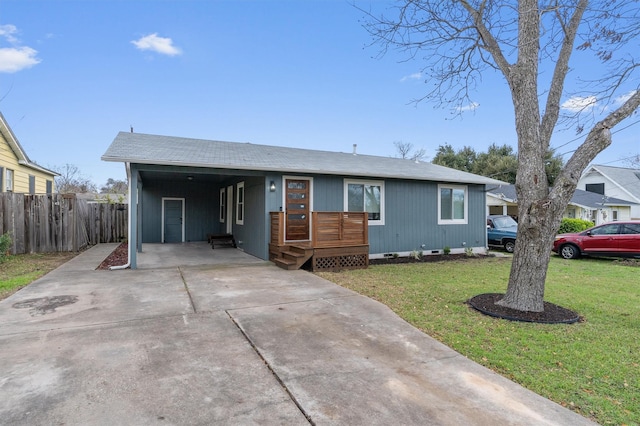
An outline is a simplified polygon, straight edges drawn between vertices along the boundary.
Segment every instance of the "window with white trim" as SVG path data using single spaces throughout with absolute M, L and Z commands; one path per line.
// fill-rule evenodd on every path
M 384 225 L 384 181 L 378 181 L 345 180 L 344 201 L 344 207 L 345 211 L 354 212 L 368 212 L 368 225 Z
M 441 184 L 442 185 L 438 185 L 438 224 L 468 224 L 468 194 L 466 186 L 461 186 Z
M 221 188 L 220 191 L 220 199 L 219 222 L 224 223 L 225 219 L 226 207 L 226 193 L 225 188 Z
M 12 192 L 14 188 L 14 171 L 10 169 L 6 169 L 5 178 L 5 191 L 8 192 Z
M 236 224 L 240 225 L 244 225 L 244 194 L 245 196 L 244 187 L 244 182 L 237 183 L 236 198 Z

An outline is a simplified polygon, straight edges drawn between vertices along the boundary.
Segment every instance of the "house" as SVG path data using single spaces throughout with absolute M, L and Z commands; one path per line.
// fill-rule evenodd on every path
M 54 179 L 57 173 L 40 166 L 31 161 L 13 133 L 2 114 L 0 112 L 0 192 L 10 192 L 32 194 L 52 194 L 54 191 Z
M 640 169 L 636 169 L 599 165 L 592 165 L 582 175 L 578 183 L 578 188 L 587 191 L 606 196 L 608 198 L 613 197 L 632 202 L 630 216 L 634 220 L 640 220 Z M 619 214 L 614 211 L 612 220 L 623 220 L 623 216 L 618 217 Z
M 361 262 L 363 254 L 367 258 L 409 254 L 413 251 L 440 253 L 447 247 L 454 253 L 470 248 L 484 252 L 486 245 L 485 186 L 505 184 L 496 180 L 428 163 L 420 163 L 403 159 L 362 155 L 354 153 L 342 153 L 241 143 L 192 139 L 125 132 L 120 132 L 101 158 L 105 161 L 124 162 L 129 182 L 130 228 L 129 246 L 141 250 L 144 243 L 201 241 L 217 237 L 230 236 L 237 247 L 258 258 L 274 260 L 297 256 L 307 256 L 305 249 L 315 250 L 318 258 L 325 256 L 327 266 L 337 262 Z M 131 267 L 136 268 L 136 250 L 130 250 Z
M 632 202 L 611 197 L 606 197 L 592 192 L 576 189 L 563 215 L 566 218 L 578 218 L 592 221 L 596 225 L 607 222 L 618 220 L 630 220 L 631 208 L 637 204 Z M 517 217 L 518 211 L 515 187 L 514 185 L 506 185 L 501 187 L 490 189 L 487 193 L 487 214 L 504 214 Z

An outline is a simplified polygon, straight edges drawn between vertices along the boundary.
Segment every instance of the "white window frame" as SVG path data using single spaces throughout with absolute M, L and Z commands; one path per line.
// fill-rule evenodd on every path
M 13 192 L 14 188 L 14 170 L 10 169 L 6 168 L 8 169 L 5 169 L 5 191 L 8 192 Z
M 245 203 L 245 198 L 246 194 L 245 189 L 245 185 L 244 181 L 238 183 L 236 189 L 236 212 L 235 223 L 238 225 L 244 225 L 245 209 L 244 210 Z M 242 196 L 239 195 L 242 193 Z
M 224 187 L 222 187 L 219 192 L 220 194 L 220 199 L 219 197 L 220 202 L 219 213 L 219 221 L 220 223 L 224 223 L 225 219 L 226 207 L 226 191 Z
M 466 185 L 462 185 L 438 184 L 437 201 L 437 205 L 438 225 L 445 225 L 468 224 L 468 206 L 469 202 L 468 197 L 468 188 Z M 442 213 L 441 196 L 441 189 L 464 190 L 464 219 L 444 219 L 441 217 Z M 453 205 L 452 210 L 453 212 Z
M 348 209 L 349 205 L 348 200 L 348 187 L 350 184 L 361 185 L 376 186 L 380 187 L 380 220 L 368 220 L 368 225 L 385 225 L 385 181 L 367 180 L 344 179 L 344 211 L 349 211 Z M 364 204 L 363 208 L 362 212 L 364 212 Z

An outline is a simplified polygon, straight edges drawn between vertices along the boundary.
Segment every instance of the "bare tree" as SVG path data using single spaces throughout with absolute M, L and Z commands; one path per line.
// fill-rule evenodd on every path
M 638 154 L 638 155 L 627 158 L 625 162 L 627 163 L 628 167 L 636 169 L 640 169 L 640 154 Z
M 56 190 L 60 193 L 81 193 L 96 192 L 96 186 L 90 179 L 83 176 L 77 166 L 68 163 L 60 167 L 56 166 L 48 167 L 60 175 L 55 178 L 55 182 Z
M 409 142 L 395 141 L 394 144 L 399 158 L 405 159 L 409 159 L 413 161 L 422 161 L 426 156 L 426 149 L 422 148 L 414 150 L 414 145 Z
M 385 53 L 387 49 L 398 49 L 410 58 L 425 59 L 423 74 L 429 76 L 430 89 L 424 97 L 441 105 L 453 104 L 459 111 L 472 102 L 470 97 L 485 72 L 498 72 L 504 78 L 512 99 L 518 143 L 518 164 L 516 184 L 519 211 L 518 234 L 507 291 L 500 304 L 517 310 L 539 312 L 544 310 L 543 298 L 551 247 L 565 208 L 575 190 L 580 175 L 595 156 L 612 143 L 611 129 L 636 111 L 640 105 L 638 78 L 640 50 L 628 44 L 640 39 L 640 5 L 639 1 L 537 0 L 502 1 L 492 0 L 413 1 L 402 0 L 389 18 L 364 11 L 368 15 L 366 27 Z M 553 186 L 549 187 L 545 169 L 545 158 L 557 125 L 565 119 L 571 119 L 586 136 L 556 176 Z M 576 50 L 593 53 L 601 65 L 587 62 L 587 74 L 603 69 L 600 76 L 582 87 L 590 91 L 588 96 L 571 97 L 561 105 L 562 100 L 572 94 L 565 86 L 571 68 L 570 61 Z M 574 116 L 563 116 L 562 111 L 568 100 L 572 101 Z M 602 105 L 599 116 L 594 113 L 594 105 Z M 571 84 L 581 83 L 574 78 Z

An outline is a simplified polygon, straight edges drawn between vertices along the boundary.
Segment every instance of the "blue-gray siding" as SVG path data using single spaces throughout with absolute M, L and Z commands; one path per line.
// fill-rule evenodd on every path
M 242 172 L 217 171 L 212 169 L 210 173 L 223 175 L 222 179 L 201 183 L 196 179 L 192 182 L 180 179 L 155 181 L 151 179 L 143 180 L 141 219 L 141 239 L 143 243 L 161 242 L 162 197 L 185 198 L 185 241 L 204 241 L 207 233 L 225 233 L 225 224 L 219 221 L 219 189 L 233 185 L 233 233 L 240 247 L 248 253 L 263 259 L 268 259 L 269 223 L 269 212 L 282 209 L 282 174 L 248 172 L 243 177 Z M 427 253 L 445 248 L 481 247 L 485 245 L 486 224 L 485 211 L 485 194 L 483 185 L 468 185 L 468 225 L 438 225 L 437 199 L 438 195 L 438 184 L 433 182 L 386 179 L 385 184 L 385 225 L 369 225 L 370 254 L 392 253 L 421 250 Z M 344 176 L 314 175 L 313 180 L 313 210 L 318 211 L 343 211 L 344 204 Z M 237 185 L 244 181 L 245 201 L 244 225 L 237 225 L 235 221 Z M 272 180 L 276 186 L 276 191 L 272 192 L 268 189 Z M 177 172 L 181 168 L 167 167 L 166 171 Z M 154 171 L 164 170 L 159 166 L 153 166 Z
M 485 243 L 486 226 L 484 185 L 468 185 L 468 225 L 438 225 L 438 184 L 432 182 L 397 180 L 385 180 L 385 225 L 369 225 L 369 233 L 370 253 L 377 254 L 422 250 L 426 253 L 444 248 L 483 247 Z M 323 176 L 314 178 L 314 211 L 340 211 L 344 209 L 344 177 Z
M 183 218 L 185 226 L 185 241 L 205 241 L 207 233 L 221 233 L 221 227 L 218 219 L 219 191 L 203 183 L 168 181 L 144 181 L 143 186 L 142 209 L 142 242 L 153 243 L 161 242 L 162 210 L 162 197 L 185 198 L 185 217 Z
M 264 220 L 265 214 L 265 182 L 263 177 L 250 177 L 233 182 L 237 185 L 238 182 L 244 182 L 244 191 L 245 195 L 244 206 L 244 216 L 243 225 L 237 225 L 235 219 L 235 210 L 236 202 L 234 193 L 234 207 L 233 234 L 239 247 L 248 253 L 260 258 L 268 259 L 268 229 Z M 236 186 L 234 185 L 234 191 L 236 191 Z

